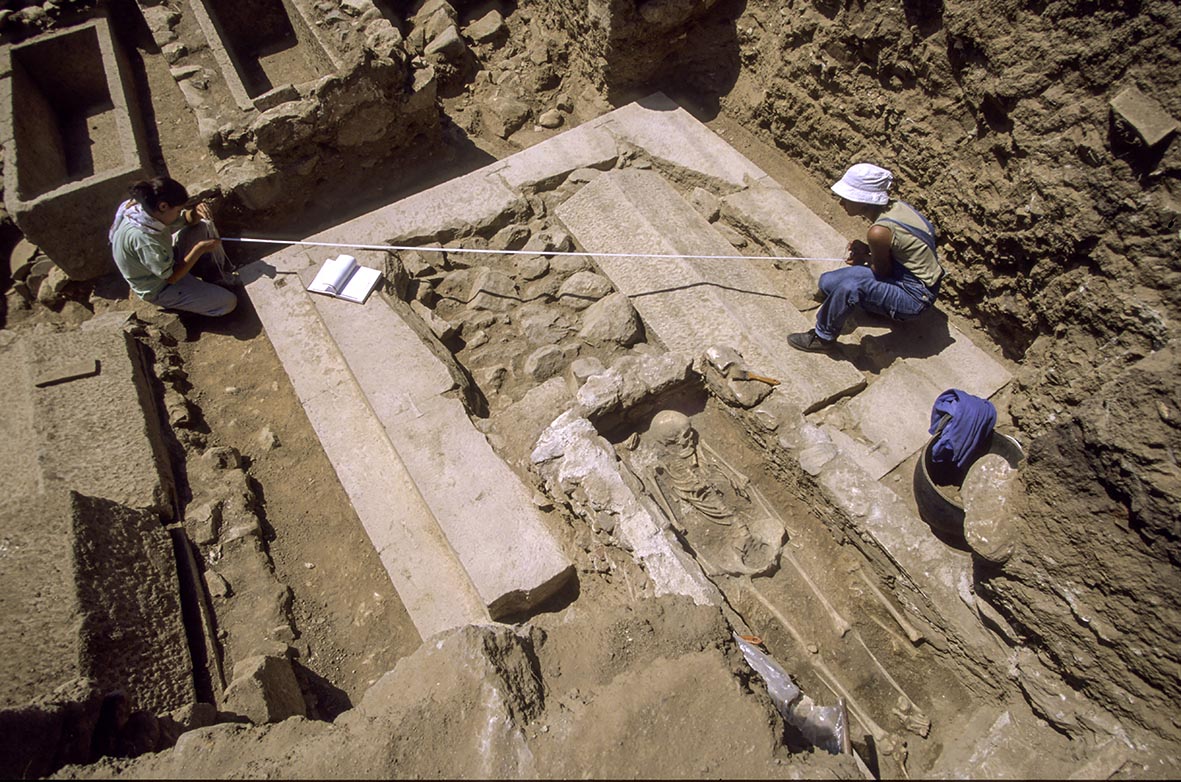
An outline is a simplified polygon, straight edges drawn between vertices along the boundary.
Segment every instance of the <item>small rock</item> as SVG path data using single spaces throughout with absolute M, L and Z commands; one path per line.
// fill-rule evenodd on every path
M 532 353 L 526 360 L 524 368 L 526 373 L 536 381 L 540 383 L 560 373 L 564 363 L 565 356 L 562 350 L 555 346 L 551 345 L 540 348 Z
M 1148 147 L 1153 147 L 1178 130 L 1178 122 L 1154 99 L 1146 95 L 1133 85 L 1120 92 L 1111 102 L 1110 106 L 1115 114 L 1134 129 Z
M 207 568 L 204 573 L 204 579 L 208 593 L 213 597 L 218 598 L 224 598 L 229 596 L 231 592 L 228 582 L 216 571 L 211 568 Z
M 474 309 L 505 311 L 520 303 L 517 287 L 512 278 L 502 272 L 485 267 L 482 267 L 476 271 L 471 284 L 469 305 Z
M 201 545 L 208 545 L 216 542 L 222 521 L 222 500 L 203 503 L 186 511 L 185 517 L 186 525 L 190 530 L 194 541 Z
M 223 711 L 230 712 L 247 718 L 256 725 L 279 722 L 292 716 L 306 716 L 307 709 L 290 661 L 285 657 L 267 655 L 246 658 L 234 665 L 234 678 L 224 692 Z
M 209 462 L 217 469 L 224 469 L 239 468 L 241 465 L 241 458 L 238 452 L 234 448 L 227 446 L 216 446 L 207 449 L 202 455 L 201 458 Z
M 192 424 L 192 418 L 190 406 L 184 396 L 170 388 L 166 388 L 164 396 L 164 404 L 170 425 L 174 428 L 186 428 Z
M 506 138 L 523 126 L 528 119 L 530 111 L 529 106 L 517 99 L 500 94 L 489 101 L 483 114 L 483 120 L 488 130 L 501 138 Z
M 568 386 L 575 390 L 590 377 L 604 371 L 605 367 L 602 361 L 594 357 L 579 357 L 570 363 L 566 371 Z
M 489 242 L 489 248 L 499 250 L 517 250 L 523 248 L 531 237 L 531 231 L 527 226 L 519 224 L 510 224 L 497 232 Z
M 551 270 L 561 276 L 566 276 L 575 274 L 582 271 L 590 269 L 592 265 L 590 259 L 584 256 L 559 256 L 551 259 Z
M 448 61 L 455 61 L 462 57 L 467 50 L 466 46 L 456 27 L 452 23 L 426 45 L 424 52 L 427 56 L 438 55 Z
M 188 54 L 188 48 L 181 42 L 175 41 L 161 46 L 161 53 L 168 64 L 173 65 Z
M 508 31 L 503 17 L 499 11 L 493 9 L 465 27 L 464 34 L 475 43 L 490 43 L 502 38 Z
M 616 344 L 625 347 L 633 345 L 643 339 L 644 329 L 639 316 L 627 296 L 622 293 L 612 293 L 591 305 L 584 311 L 582 328 L 579 332 L 579 337 L 592 345 Z
M 584 309 L 611 293 L 613 289 L 611 282 L 606 278 L 596 273 L 588 271 L 581 271 L 575 273 L 563 283 L 558 293 L 559 299 L 562 303 L 575 309 Z
M 52 264 L 37 290 L 37 300 L 43 304 L 51 307 L 61 303 L 63 291 L 70 281 L 68 275 L 58 266 Z
M 541 256 L 519 256 L 514 264 L 517 276 L 523 280 L 530 281 L 541 278 L 548 273 L 550 266 L 549 260 Z
M 558 308 L 548 307 L 532 302 L 521 307 L 516 314 L 516 323 L 527 343 L 538 346 L 555 344 L 575 331 L 570 324 L 568 315 Z
M 217 721 L 217 707 L 209 703 L 193 703 L 182 706 L 168 715 L 186 731 L 211 726 Z
M 499 391 L 509 374 L 509 369 L 501 364 L 496 366 L 487 367 L 476 370 L 473 374 L 478 386 L 488 392 L 495 393 Z
M 965 513 L 964 524 L 964 538 L 976 555 L 990 562 L 1002 564 L 1011 556 L 1016 543 L 1012 509 L 1006 507 L 1017 483 L 1014 479 L 1017 471 L 1012 469 L 1005 458 L 997 454 L 985 454 L 972 465 L 964 480 L 961 493 Z
M 542 113 L 538 119 L 538 124 L 542 127 L 548 129 L 555 129 L 561 126 L 564 122 L 564 118 L 561 112 L 556 109 L 551 109 Z
M 260 431 L 256 437 L 257 441 L 264 450 L 273 450 L 279 447 L 281 443 L 279 437 L 274 432 L 268 424 Z

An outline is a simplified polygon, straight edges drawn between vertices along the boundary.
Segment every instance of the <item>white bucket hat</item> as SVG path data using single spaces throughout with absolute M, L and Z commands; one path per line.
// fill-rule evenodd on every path
M 850 167 L 838 182 L 834 183 L 830 189 L 839 196 L 850 201 L 881 206 L 888 204 L 888 192 L 892 185 L 893 177 L 889 170 L 867 163 L 859 163 Z

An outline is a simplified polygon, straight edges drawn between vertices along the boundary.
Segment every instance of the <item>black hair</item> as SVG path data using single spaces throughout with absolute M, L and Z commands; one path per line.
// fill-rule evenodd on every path
M 167 203 L 171 206 L 183 205 L 189 198 L 186 188 L 177 181 L 168 177 L 158 177 L 138 182 L 129 188 L 130 196 L 150 211 L 154 212 L 158 210 L 160 203 Z

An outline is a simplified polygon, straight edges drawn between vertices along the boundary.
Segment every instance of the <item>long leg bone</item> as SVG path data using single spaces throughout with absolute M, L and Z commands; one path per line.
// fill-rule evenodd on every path
M 876 723 L 860 705 L 856 702 L 822 661 L 814 659 L 810 662 L 816 673 L 833 692 L 844 698 L 850 715 L 855 717 L 875 739 L 879 743 L 891 734 Z
M 844 637 L 852 628 L 851 624 L 834 608 L 795 558 L 786 545 L 781 552 L 781 556 L 787 560 L 796 570 L 807 584 L 829 615 L 839 636 Z
M 906 618 L 881 591 L 864 569 L 859 565 L 856 569 L 878 600 L 882 604 L 905 633 L 912 644 L 917 645 L 924 640 L 924 635 L 911 624 Z
M 908 729 L 924 738 L 928 735 L 931 725 L 930 721 L 917 706 L 914 701 L 903 689 L 872 652 L 861 637 L 859 633 L 855 633 L 855 637 L 886 680 L 899 693 L 898 708 L 893 713 L 901 719 Z

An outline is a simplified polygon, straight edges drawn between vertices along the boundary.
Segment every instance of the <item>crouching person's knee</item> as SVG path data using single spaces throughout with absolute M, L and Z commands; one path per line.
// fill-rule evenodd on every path
M 219 288 L 222 294 L 211 305 L 206 314 L 213 317 L 218 317 L 227 315 L 234 311 L 238 305 L 238 299 L 234 292 L 230 290 Z

